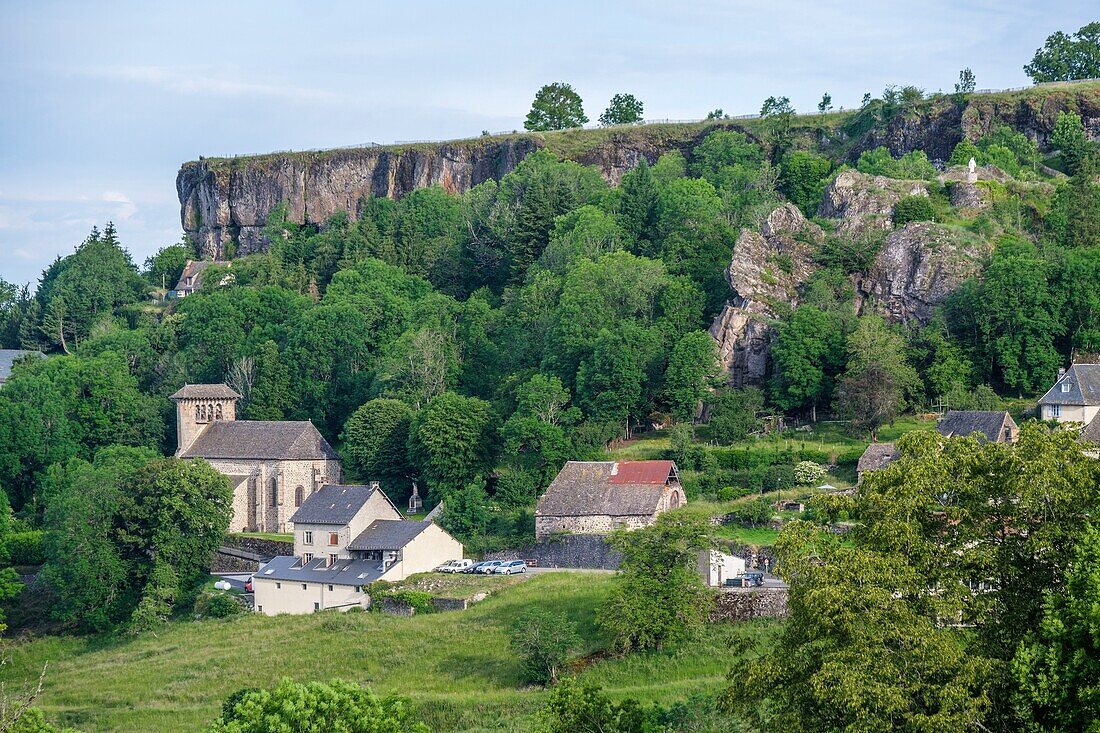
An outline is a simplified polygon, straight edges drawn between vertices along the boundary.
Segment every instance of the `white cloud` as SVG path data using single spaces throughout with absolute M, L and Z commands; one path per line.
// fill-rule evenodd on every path
M 115 218 L 124 221 L 130 219 L 137 211 L 137 207 L 135 203 L 123 193 L 115 191 L 107 191 L 102 194 L 102 201 L 120 204 L 115 209 Z
M 179 94 L 222 97 L 252 97 L 277 99 L 304 104 L 333 103 L 346 104 L 353 101 L 343 95 L 324 90 L 291 85 L 260 83 L 239 79 L 206 75 L 198 70 L 192 69 L 145 65 L 141 66 L 119 66 L 96 68 L 78 72 L 96 77 L 141 83 Z

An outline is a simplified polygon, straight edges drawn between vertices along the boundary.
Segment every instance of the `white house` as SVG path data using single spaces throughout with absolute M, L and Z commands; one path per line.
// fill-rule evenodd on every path
M 255 611 L 269 615 L 310 613 L 327 609 L 367 608 L 370 604 L 368 584 L 381 580 L 395 582 L 462 557 L 463 546 L 431 521 L 411 521 L 403 519 L 377 484 L 369 486 L 327 486 L 309 496 L 292 519 L 295 537 L 295 556 L 275 557 L 254 574 Z
M 715 550 L 704 550 L 699 552 L 699 571 L 706 585 L 714 587 L 722 586 L 726 580 L 742 575 L 746 570 L 746 563 L 743 558 L 731 555 Z
M 1074 364 L 1067 370 L 1062 370 L 1056 383 L 1039 401 L 1040 417 L 1044 420 L 1055 420 L 1061 422 L 1075 422 L 1089 425 L 1100 413 L 1100 364 Z

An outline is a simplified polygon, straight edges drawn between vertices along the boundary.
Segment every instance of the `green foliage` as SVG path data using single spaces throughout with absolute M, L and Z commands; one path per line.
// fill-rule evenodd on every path
M 530 608 L 517 617 L 510 630 L 510 647 L 522 660 L 525 679 L 531 683 L 552 685 L 557 683 L 560 672 L 580 643 L 580 638 L 573 624 L 563 613 L 539 608 Z
M 784 96 L 779 97 L 769 96 L 762 105 L 760 113 L 774 149 L 782 149 L 789 143 L 790 139 L 792 121 L 795 111 L 788 97 Z
M 695 331 L 685 335 L 676 343 L 670 355 L 665 375 L 666 395 L 673 415 L 677 420 L 688 421 L 694 418 L 697 408 L 701 404 L 720 373 L 716 342 L 707 332 Z
M 441 519 L 441 525 L 450 532 L 470 544 L 468 540 L 477 538 L 487 532 L 490 516 L 489 498 L 482 479 L 475 477 L 470 483 L 446 494 L 444 508 Z
M 532 131 L 542 131 L 557 130 L 580 127 L 589 121 L 583 110 L 583 103 L 580 97 L 569 84 L 557 82 L 539 88 L 524 124 L 525 129 Z
M 827 474 L 825 468 L 821 465 L 812 461 L 801 461 L 794 467 L 794 477 L 797 484 L 803 486 L 814 486 L 825 479 Z
M 200 595 L 195 604 L 195 613 L 200 616 L 218 619 L 228 618 L 240 615 L 246 612 L 246 608 L 232 595 L 226 592 L 217 592 L 213 593 Z
M 968 66 L 960 71 L 959 76 L 959 80 L 955 85 L 955 92 L 957 95 L 974 93 L 976 86 L 976 79 L 974 73 Z
M 1100 150 L 1086 155 L 1078 166 L 1077 171 L 1067 184 L 1058 188 L 1053 206 L 1046 223 L 1048 230 L 1054 239 L 1066 248 L 1094 248 L 1100 245 L 1100 164 Z
M 1069 35 L 1061 31 L 1048 36 L 1042 48 L 1036 50 L 1031 62 L 1023 67 L 1034 83 L 1084 79 L 1100 77 L 1100 22 L 1094 22 L 1081 27 L 1076 33 Z
M 774 515 L 774 510 L 770 501 L 761 497 L 740 504 L 730 512 L 730 517 L 748 527 L 756 527 L 768 524 Z
M 964 137 L 954 148 L 948 162 L 952 166 L 966 166 L 971 158 L 975 159 L 976 164 L 981 156 L 981 151 L 974 142 Z
M 857 169 L 861 172 L 871 175 L 879 175 L 897 179 L 918 180 L 932 180 L 937 175 L 937 171 L 923 151 L 917 150 L 908 153 L 897 159 L 892 157 L 888 148 L 880 146 L 871 150 L 864 151 L 860 156 L 857 163 Z
M 918 196 L 902 196 L 895 205 L 892 214 L 895 227 L 900 228 L 911 222 L 930 221 L 935 220 L 935 211 L 929 197 L 917 195 Z
M 476 398 L 466 397 L 450 392 L 445 392 L 432 400 L 414 417 L 409 430 L 408 447 L 410 458 L 422 477 L 427 481 L 431 500 L 436 503 L 452 492 L 473 483 L 480 476 L 488 475 L 493 465 L 496 451 L 496 417 L 488 403 Z
M 832 166 L 828 158 L 805 151 L 794 151 L 785 156 L 780 166 L 779 188 L 788 199 L 800 208 L 805 215 L 813 217 L 821 201 Z
M 14 568 L 7 567 L 0 569 L 0 634 L 7 629 L 7 625 L 4 621 L 5 617 L 2 606 L 19 596 L 24 587 L 19 575 Z
M 600 124 L 605 126 L 637 123 L 643 120 L 643 103 L 631 94 L 617 93 L 611 99 L 608 107 L 599 117 Z
M 635 699 L 630 698 L 614 704 L 599 686 L 589 683 L 580 683 L 570 677 L 555 688 L 548 697 L 546 705 L 540 713 L 541 729 L 549 733 L 645 733 L 654 729 L 652 720 L 653 712 L 642 709 Z
M 186 244 L 178 244 L 162 248 L 145 260 L 145 277 L 151 284 L 171 289 L 177 284 L 188 259 L 193 255 L 192 248 Z
M 1078 114 L 1063 110 L 1059 112 L 1050 139 L 1052 145 L 1060 151 L 1068 172 L 1072 174 L 1076 173 L 1089 148 L 1089 144 L 1081 118 Z
M 598 613 L 599 624 L 613 639 L 613 647 L 621 651 L 656 649 L 672 646 L 691 638 L 701 630 L 707 611 L 707 599 L 696 565 L 699 550 L 708 548 L 710 543 L 705 523 L 691 516 L 678 513 L 662 513 L 654 525 L 631 531 L 619 531 L 611 536 L 610 543 L 624 555 L 615 586 Z
M 208 728 L 209 733 L 268 733 L 275 731 L 329 730 L 350 733 L 428 733 L 428 727 L 414 719 L 405 702 L 398 698 L 390 697 L 379 699 L 369 690 L 339 679 L 326 683 L 314 681 L 301 685 L 285 678 L 271 690 L 251 690 L 244 693 L 232 708 Z
M 831 398 L 835 378 L 843 367 L 845 351 L 844 324 L 833 314 L 809 305 L 804 305 L 796 309 L 787 322 L 779 327 L 771 352 L 775 368 L 771 386 L 771 395 L 776 404 L 786 410 L 810 408 L 827 403 Z
M 847 344 L 848 358 L 844 376 L 838 387 L 838 411 L 851 420 L 853 429 L 869 432 L 873 442 L 881 425 L 892 423 L 899 413 L 921 393 L 919 376 L 906 359 L 906 345 L 903 335 L 890 328 L 877 314 L 861 317 L 856 328 L 849 336 Z
M 711 437 L 720 443 L 729 444 L 741 441 L 759 428 L 758 416 L 762 413 L 764 405 L 764 394 L 759 388 L 748 387 L 740 390 L 728 389 L 720 391 L 711 401 L 709 427 Z
M 345 424 L 342 436 L 342 445 L 346 469 L 363 480 L 375 479 L 403 486 L 411 472 L 407 446 L 413 414 L 407 404 L 398 400 L 380 398 L 367 402 L 355 411 Z

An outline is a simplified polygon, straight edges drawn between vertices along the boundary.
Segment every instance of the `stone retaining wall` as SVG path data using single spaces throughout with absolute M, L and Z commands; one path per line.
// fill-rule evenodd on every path
M 788 590 L 784 588 L 727 588 L 716 594 L 710 616 L 710 622 L 743 621 L 759 618 L 785 618 L 789 615 L 788 600 Z
M 534 560 L 537 567 L 576 568 L 617 570 L 621 562 L 621 554 L 608 544 L 605 537 L 594 535 L 557 535 L 532 545 L 498 552 L 486 553 L 485 560 Z

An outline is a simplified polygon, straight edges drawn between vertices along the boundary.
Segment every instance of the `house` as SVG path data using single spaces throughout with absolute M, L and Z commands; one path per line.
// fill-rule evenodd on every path
M 325 485 L 310 495 L 290 518 L 293 527 L 294 555 L 309 563 L 315 558 L 350 559 L 348 545 L 376 520 L 402 520 L 402 515 L 375 481 L 368 485 Z
M 1098 415 L 1081 431 L 1080 436 L 1082 440 L 1091 445 L 1090 451 L 1095 454 L 1100 447 L 1100 415 Z
M 16 362 L 25 357 L 44 358 L 44 354 L 42 352 L 35 350 L 0 349 L 0 388 L 2 388 L 5 382 L 10 378 L 13 367 Z
M 715 550 L 704 550 L 699 552 L 699 571 L 706 585 L 714 587 L 723 586 L 726 580 L 745 574 L 747 564 L 743 558 L 731 555 Z
M 605 534 L 619 528 L 634 529 L 652 524 L 660 513 L 687 504 L 674 461 L 579 462 L 568 461 L 539 500 L 535 512 L 535 535 L 539 542 L 556 533 Z
M 432 521 L 402 520 L 396 508 L 376 484 L 365 486 L 325 486 L 307 498 L 292 519 L 295 538 L 295 555 L 275 557 L 252 576 L 256 611 L 268 615 L 309 613 L 327 609 L 365 608 L 370 605 L 368 586 L 375 581 L 396 582 L 462 557 L 463 546 Z
M 1040 418 L 1044 420 L 1055 420 L 1059 422 L 1073 422 L 1090 425 L 1100 412 L 1100 364 L 1074 364 L 1067 370 L 1060 370 L 1058 379 L 1055 384 L 1039 401 Z
M 1014 444 L 1018 438 L 1019 428 L 1010 415 L 1003 411 L 960 411 L 950 410 L 937 423 L 937 431 L 945 437 L 967 437 L 976 434 L 987 442 Z
M 900 455 L 895 443 L 871 443 L 857 461 L 857 483 L 862 481 L 865 473 L 882 469 L 898 459 Z
M 202 285 L 202 273 L 211 265 L 223 265 L 228 267 L 232 264 L 227 261 L 203 260 L 187 260 L 178 282 L 171 292 L 174 297 L 182 298 L 199 290 Z
M 310 495 L 327 484 L 342 483 L 342 466 L 338 455 L 309 421 L 236 421 L 235 414 L 239 394 L 224 384 L 186 385 L 170 397 L 177 406 L 177 456 L 181 458 L 202 458 L 228 477 L 233 487 L 233 511 L 229 532 L 287 532 L 292 515 Z

